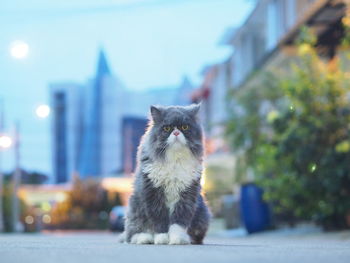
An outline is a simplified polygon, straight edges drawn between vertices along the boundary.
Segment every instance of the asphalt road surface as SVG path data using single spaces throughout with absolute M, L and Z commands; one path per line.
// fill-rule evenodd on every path
M 33 263 L 37 262 L 50 263 L 85 263 L 94 262 L 98 263 L 111 262 L 116 263 L 120 262 L 131 263 L 145 262 L 158 263 L 208 263 L 233 262 L 242 263 L 259 262 L 304 263 L 308 262 L 323 263 L 340 263 L 350 262 L 350 239 L 309 237 L 296 238 L 290 237 L 266 237 L 262 236 L 225 239 L 221 238 L 208 238 L 205 245 L 200 246 L 190 245 L 182 246 L 156 245 L 140 245 L 118 244 L 116 235 L 107 233 L 77 233 L 57 232 L 59 233 L 35 234 L 0 234 L 0 263 Z

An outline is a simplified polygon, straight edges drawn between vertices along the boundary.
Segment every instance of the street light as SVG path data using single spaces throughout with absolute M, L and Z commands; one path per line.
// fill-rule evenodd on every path
M 0 133 L 0 148 L 5 149 L 11 147 L 12 143 L 12 138 L 6 135 L 1 135 Z
M 14 232 L 21 232 L 22 230 L 22 225 L 20 221 L 20 207 L 19 203 L 18 190 L 21 183 L 22 171 L 21 172 L 20 159 L 20 133 L 19 122 L 15 123 L 14 139 L 14 143 L 15 163 L 15 169 L 12 180 L 13 184 L 12 210 L 12 218 L 14 226 Z
M 39 118 L 43 118 L 43 119 L 48 117 L 50 113 L 50 107 L 48 105 L 42 104 L 44 105 L 41 105 L 37 107 L 35 112 L 36 114 Z
M 15 169 L 12 180 L 13 184 L 12 209 L 12 217 L 14 224 L 14 231 L 17 232 L 20 230 L 20 223 L 19 219 L 20 215 L 19 209 L 19 202 L 17 194 L 21 178 L 20 159 L 19 124 L 20 123 L 16 123 L 15 128 L 14 140 L 15 160 Z M 26 42 L 17 40 L 11 43 L 9 51 L 12 57 L 16 59 L 24 59 L 28 56 L 29 50 L 29 46 Z M 12 139 L 9 137 L 1 134 L 3 130 L 4 126 L 4 110 L 2 106 L 0 109 L 0 155 L 1 155 L 1 148 L 9 148 L 12 144 Z M 3 215 L 2 198 L 0 198 L 0 232 L 4 229 L 3 220 Z M 3 175 L 1 171 L 1 156 L 0 157 L 0 197 L 2 197 L 3 183 Z
M 11 56 L 17 59 L 23 59 L 27 57 L 29 52 L 29 47 L 27 43 L 26 42 L 17 40 L 12 43 L 11 42 L 10 48 L 10 52 Z
M 3 134 L 0 134 L 0 232 L 4 231 L 3 209 L 3 197 L 2 199 L 3 193 L 3 182 L 2 163 L 2 150 L 4 150 L 12 146 L 12 141 L 11 137 L 8 136 Z
M 19 186 L 21 182 L 21 177 L 20 154 L 20 146 L 19 125 L 18 121 L 15 126 L 14 139 L 13 138 L 14 143 L 15 161 L 15 169 L 12 180 L 13 181 L 12 212 L 12 219 L 14 223 L 14 231 L 17 232 L 21 230 L 21 224 L 19 219 L 20 217 L 20 209 L 19 205 L 18 194 L 17 196 Z M 10 53 L 13 58 L 18 59 L 24 59 L 28 57 L 29 51 L 29 45 L 25 42 L 20 40 L 16 40 L 10 44 Z M 3 139 L 3 144 L 6 145 L 12 144 L 12 139 L 11 142 L 7 139 Z M 43 111 L 39 110 L 40 116 L 44 116 Z M 0 185 L 1 190 L 3 185 Z M 1 184 L 2 184 L 2 176 L 1 179 Z M 0 125 L 2 122 L 0 119 Z

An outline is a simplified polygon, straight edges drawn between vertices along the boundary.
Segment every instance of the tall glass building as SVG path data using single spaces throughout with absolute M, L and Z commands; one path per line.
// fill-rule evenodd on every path
M 121 120 L 125 106 L 123 85 L 111 74 L 104 51 L 102 49 L 99 53 L 97 67 L 95 77 L 86 85 L 80 85 L 68 83 L 59 83 L 50 85 L 51 101 L 53 112 L 53 166 L 55 181 L 57 183 L 61 183 L 69 181 L 72 174 L 79 174 L 80 177 L 98 177 L 113 173 L 122 170 L 121 147 Z

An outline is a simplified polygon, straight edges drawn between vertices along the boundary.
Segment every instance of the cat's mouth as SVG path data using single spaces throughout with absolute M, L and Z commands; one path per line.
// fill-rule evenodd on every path
M 173 138 L 169 144 L 170 146 L 174 146 L 176 147 L 181 146 L 185 146 L 186 144 L 186 142 L 182 139 L 178 137 L 174 137 L 176 138 Z
M 178 144 L 182 144 L 179 138 L 177 137 L 173 138 L 171 141 L 171 145 Z

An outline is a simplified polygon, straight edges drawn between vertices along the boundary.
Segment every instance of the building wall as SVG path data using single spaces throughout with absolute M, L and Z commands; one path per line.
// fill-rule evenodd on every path
M 96 88 L 96 79 L 93 79 L 85 86 L 80 95 L 85 103 L 84 105 L 83 128 L 82 135 L 81 133 L 82 141 L 80 151 L 79 163 L 78 168 L 78 172 L 81 177 L 94 176 L 99 174 L 100 166 L 100 153 L 101 149 L 100 144 L 100 131 L 101 127 L 100 120 L 101 120 L 100 113 L 100 96 L 96 96 L 96 91 L 101 90 Z
M 126 105 L 124 100 L 125 96 L 124 97 L 125 92 L 121 84 L 114 78 L 110 76 L 106 76 L 103 81 L 102 107 L 101 136 L 102 141 L 101 144 L 101 174 L 108 174 L 115 173 L 122 170 L 122 154 L 120 145 L 122 145 L 122 119 L 125 113 Z
M 122 122 L 122 139 L 123 137 L 121 151 L 123 152 L 122 157 L 123 165 L 123 169 L 124 173 L 129 175 L 135 171 L 136 165 L 136 159 L 138 147 L 140 143 L 141 139 L 145 132 L 147 126 L 147 122 L 148 122 L 147 118 L 142 118 L 131 116 L 124 116 Z
M 212 87 L 211 92 L 211 96 L 210 97 L 212 101 L 212 105 L 215 105 L 215 108 L 213 108 L 211 114 L 211 118 L 213 125 L 221 124 L 225 122 L 227 119 L 227 113 L 226 108 L 227 110 L 226 104 L 229 86 L 228 87 L 228 82 L 227 67 L 229 66 L 227 62 L 223 62 L 225 63 L 218 64 L 217 67 L 217 74 Z
M 67 109 L 66 94 L 63 92 L 55 92 L 53 95 L 53 103 L 52 103 L 54 111 L 53 120 L 54 118 L 53 127 L 55 135 L 53 142 L 54 151 L 53 156 L 53 163 L 55 173 L 54 174 L 56 183 L 62 183 L 67 181 L 68 177 L 68 164 L 67 155 L 68 151 L 67 146 L 67 134 L 66 130 L 67 122 L 67 115 L 66 113 Z
M 52 129 L 53 139 L 53 169 L 55 176 L 55 182 L 59 183 L 69 181 L 73 173 L 78 173 L 83 177 L 114 173 L 118 170 L 120 170 L 122 165 L 120 148 L 121 142 L 121 121 L 125 107 L 121 94 L 122 90 L 121 85 L 111 76 L 104 76 L 101 81 L 98 88 L 100 95 L 101 102 L 96 107 L 96 92 L 95 79 L 83 86 L 74 84 L 58 83 L 50 85 L 51 95 L 51 102 L 53 113 L 53 125 Z M 99 112 L 95 112 L 98 107 Z
M 206 146 L 207 153 L 211 153 L 223 150 L 223 135 L 225 128 L 225 123 L 228 117 L 227 112 L 227 101 L 230 84 L 231 60 L 227 60 L 227 61 L 207 67 L 203 71 L 203 82 L 200 88 L 192 92 L 192 98 L 195 103 L 201 102 L 200 116 L 201 122 L 205 131 L 207 147 Z
M 84 111 L 86 112 L 84 122 L 84 126 L 82 135 L 83 139 L 81 146 L 81 156 L 79 160 L 79 173 L 81 177 L 100 176 L 103 174 L 108 174 L 115 173 L 122 168 L 120 147 L 121 143 L 121 121 L 122 117 L 125 112 L 125 107 L 124 94 L 125 92 L 123 86 L 116 78 L 109 74 L 105 74 L 91 81 L 84 90 L 82 95 L 86 104 Z
M 240 86 L 247 78 L 259 65 L 264 59 L 267 54 L 274 50 L 281 39 L 297 22 L 305 13 L 316 0 L 259 0 L 255 9 L 245 23 L 233 36 L 230 44 L 234 46 L 234 51 L 232 59 L 233 69 L 232 78 L 233 86 Z
M 79 155 L 80 132 L 82 124 L 82 113 L 76 105 L 80 105 L 79 94 L 80 86 L 72 83 L 61 83 L 59 84 L 54 84 L 50 86 L 50 94 L 53 116 L 52 129 L 53 138 L 52 136 L 53 144 L 53 161 L 54 181 L 57 183 L 63 183 L 69 181 L 71 176 L 72 172 L 77 170 L 78 157 Z

